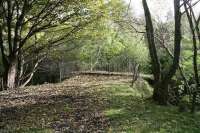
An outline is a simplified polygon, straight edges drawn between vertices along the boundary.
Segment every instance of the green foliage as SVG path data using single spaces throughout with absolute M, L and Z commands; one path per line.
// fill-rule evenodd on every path
M 181 65 L 187 78 L 190 79 L 192 77 L 193 77 L 194 72 L 193 67 L 193 44 L 191 39 L 189 38 L 184 38 L 183 40 L 183 44 L 181 45 L 183 45 L 181 57 L 182 61 L 181 59 Z M 198 55 L 197 57 L 197 62 L 199 65 L 200 61 L 200 57 Z
M 60 58 L 65 56 L 65 53 L 75 49 L 77 47 L 84 45 L 84 39 L 86 39 L 86 36 L 89 37 L 87 33 L 89 31 L 90 35 L 93 33 L 89 30 L 85 30 L 93 24 L 97 24 L 99 20 L 110 17 L 109 11 L 113 12 L 117 11 L 122 12 L 118 8 L 113 11 L 109 9 L 116 3 L 119 3 L 121 0 L 118 1 L 105 3 L 104 1 L 100 0 L 90 0 L 92 1 L 84 0 L 72 1 L 64 0 L 58 9 L 57 7 L 54 12 L 49 10 L 44 13 L 49 12 L 55 14 L 57 19 L 51 17 L 53 15 L 47 16 L 51 18 L 45 18 L 40 24 L 41 26 L 49 23 L 49 19 L 52 19 L 51 24 L 52 22 L 53 26 L 36 33 L 37 34 L 28 39 L 26 44 L 23 48 L 26 54 L 30 59 L 30 55 L 35 56 L 39 53 L 40 54 L 46 53 L 51 55 L 51 57 L 55 56 L 55 58 Z M 27 19 L 34 14 L 40 13 L 42 8 L 48 1 L 36 1 L 31 9 L 29 14 L 27 14 Z M 34 23 L 31 21 L 24 26 L 22 33 L 22 37 L 26 36 L 29 30 Z M 65 51 L 64 54 L 61 50 Z M 51 5 L 53 1 L 50 1 Z
M 90 38 L 86 38 L 84 39 L 88 41 L 83 41 L 86 43 L 81 49 L 80 54 L 80 58 L 83 64 L 89 65 L 87 66 L 100 67 L 106 67 L 101 64 L 107 65 L 105 64 L 110 64 L 110 65 L 122 67 L 128 65 L 128 63 L 135 63 L 140 64 L 144 69 L 148 64 L 148 51 L 145 45 L 141 39 L 140 36 L 133 36 L 125 30 L 121 30 L 118 26 L 110 24 L 111 23 L 107 20 L 103 20 L 99 22 L 97 26 L 96 24 L 91 26 L 92 30 L 93 29 L 95 25 L 96 31 L 86 31 L 86 33 L 90 35 Z
M 141 36 L 131 33 L 128 29 L 124 29 L 116 22 L 123 20 L 127 12 L 127 6 L 124 2 L 120 0 L 102 1 L 103 0 L 95 1 L 81 1 L 76 4 L 76 2 L 70 1 L 70 4 L 66 6 L 66 12 L 70 13 L 75 10 L 79 10 L 78 14 L 70 18 L 67 22 L 47 30 L 43 32 L 37 33 L 36 38 L 31 38 L 25 48 L 30 45 L 34 45 L 33 50 L 28 51 L 27 54 L 31 53 L 35 54 L 34 49 L 37 49 L 46 45 L 43 51 L 48 53 L 48 57 L 56 61 L 80 61 L 80 67 L 87 69 L 90 68 L 101 67 L 105 67 L 109 64 L 124 69 L 123 66 L 128 66 L 128 63 L 134 63 L 141 64 L 141 68 L 146 71 L 148 64 L 148 51 L 144 43 L 141 39 Z M 62 41 L 60 46 L 53 48 L 48 48 L 48 43 L 59 38 L 69 33 L 69 36 L 66 36 L 64 40 Z M 89 22 L 86 26 L 81 27 L 76 33 L 70 33 L 77 24 L 84 24 L 85 22 Z M 124 23 L 123 27 L 126 27 L 127 23 Z M 38 43 L 35 46 L 34 43 Z M 95 20 L 90 22 L 90 20 Z

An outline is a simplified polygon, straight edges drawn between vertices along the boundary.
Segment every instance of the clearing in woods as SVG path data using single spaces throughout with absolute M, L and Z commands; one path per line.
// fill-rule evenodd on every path
M 42 133 L 67 132 L 77 133 L 80 132 L 127 132 L 145 133 L 154 132 L 178 132 L 182 133 L 187 132 L 200 132 L 200 118 L 198 113 L 194 115 L 187 113 L 178 113 L 178 109 L 175 107 L 164 107 L 154 104 L 149 98 L 152 93 L 152 89 L 146 82 L 141 79 L 136 82 L 133 87 L 130 87 L 131 78 L 127 76 L 121 76 L 91 75 L 77 75 L 58 84 L 47 84 L 22 88 L 13 92 L 4 91 L 0 93 L 0 133 L 6 133 L 10 132 L 17 133 Z

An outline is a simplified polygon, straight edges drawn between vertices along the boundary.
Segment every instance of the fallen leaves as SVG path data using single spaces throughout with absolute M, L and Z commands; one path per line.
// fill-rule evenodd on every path
M 106 99 L 98 94 L 98 90 L 100 91 L 103 85 L 116 84 L 121 84 L 126 83 L 130 81 L 129 77 L 113 76 L 103 76 L 81 75 L 77 75 L 61 83 L 57 84 L 47 84 L 36 86 L 32 86 L 24 88 L 19 89 L 14 91 L 8 91 L 0 92 L 0 116 L 2 120 L 0 120 L 0 127 L 6 130 L 10 130 L 14 132 L 19 131 L 26 129 L 46 129 L 53 129 L 53 131 L 62 132 L 104 132 L 109 125 L 109 121 L 105 117 L 103 113 L 102 113 L 105 105 Z M 12 125 L 12 127 L 9 126 Z

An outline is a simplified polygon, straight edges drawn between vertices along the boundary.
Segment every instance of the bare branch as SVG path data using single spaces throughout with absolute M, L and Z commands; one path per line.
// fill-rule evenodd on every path
M 186 13 L 186 9 L 192 8 L 193 7 L 197 5 L 200 1 L 200 0 L 198 0 L 191 5 L 189 6 L 191 7 L 187 7 L 183 13 L 182 11 L 182 14 Z M 185 4 L 187 4 L 192 1 L 190 0 L 183 0 L 182 6 Z
M 37 60 L 31 72 L 28 74 L 23 79 L 26 79 L 26 81 L 22 85 L 20 85 L 20 87 L 25 87 L 30 82 L 34 74 L 37 71 L 38 66 L 40 62 L 45 58 L 45 56 Z M 27 79 L 26 78 L 27 78 Z

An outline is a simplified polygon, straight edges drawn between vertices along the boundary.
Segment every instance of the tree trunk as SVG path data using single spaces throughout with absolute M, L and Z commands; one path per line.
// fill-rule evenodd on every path
M 161 83 L 156 83 L 158 84 L 154 86 L 153 97 L 154 100 L 158 102 L 158 104 L 163 105 L 167 105 L 169 100 L 169 88 L 168 84 L 165 85 Z
M 6 85 L 7 89 L 14 89 L 15 87 L 17 72 L 17 60 L 14 59 L 14 60 L 10 62 L 10 64 L 8 68 L 8 71 L 4 74 L 6 74 Z
M 23 75 L 24 71 L 24 64 L 25 62 L 22 54 L 20 53 L 19 52 L 18 63 L 18 68 L 17 66 L 18 72 L 16 78 L 16 85 L 18 88 L 21 84 L 21 79 Z
M 135 63 L 133 64 L 132 65 L 133 69 L 132 67 L 132 81 L 131 85 L 133 88 L 134 83 L 137 81 L 139 74 L 139 64 Z
M 192 37 L 193 43 L 193 68 L 194 72 L 195 84 L 195 89 L 193 93 L 192 104 L 191 112 L 193 113 L 195 112 L 196 102 L 197 92 L 200 84 L 199 81 L 198 66 L 198 50 L 196 36 L 196 32 L 198 36 L 198 28 L 195 28 L 199 26 L 194 24 L 197 24 L 195 22 L 196 20 L 194 15 L 192 15 L 192 11 L 193 12 L 191 5 L 190 7 L 191 2 L 189 5 L 190 8 L 188 10 L 187 5 L 188 3 L 185 2 L 184 5 L 185 10 L 188 20 L 192 36 L 194 37 Z M 194 20 L 194 23 L 193 22 Z
M 146 25 L 146 33 L 148 45 L 149 51 L 150 56 L 152 65 L 152 70 L 154 77 L 155 81 L 159 82 L 161 78 L 161 69 L 160 62 L 158 56 L 156 47 L 154 37 L 154 29 L 152 20 L 150 11 L 146 0 L 142 0 L 144 10 Z
M 63 62 L 62 61 L 60 62 L 59 60 L 58 64 L 59 72 L 59 82 L 63 82 L 62 81 L 63 76 L 62 78 L 63 75 L 62 70 L 63 66 Z
M 175 27 L 174 46 L 174 51 L 173 62 L 167 74 L 163 75 L 162 73 L 159 57 L 158 59 L 157 51 L 155 43 L 153 21 L 152 23 L 151 15 L 147 2 L 147 0 L 142 0 L 144 10 L 146 25 L 146 31 L 147 39 L 152 66 L 152 70 L 154 78 L 154 83 L 155 81 L 154 87 L 154 91 L 153 98 L 156 102 L 157 100 L 159 104 L 166 105 L 168 104 L 169 96 L 169 89 L 170 81 L 175 74 L 176 74 L 176 70 L 178 69 L 179 65 L 180 52 L 181 48 L 180 46 L 181 44 L 181 14 L 182 16 L 180 9 L 180 0 L 174 0 L 174 4 L 175 20 Z

